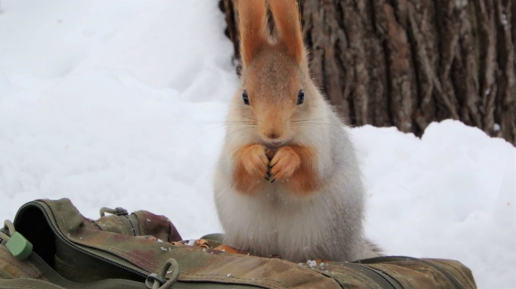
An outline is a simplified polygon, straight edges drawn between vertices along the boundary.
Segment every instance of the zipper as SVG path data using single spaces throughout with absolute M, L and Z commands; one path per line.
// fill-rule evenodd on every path
M 55 227 L 53 218 L 56 219 L 48 213 L 52 211 L 47 204 L 41 201 L 34 201 L 24 204 L 18 211 L 18 213 L 29 207 L 34 206 L 38 208 L 43 214 L 49 226 L 54 233 L 64 244 L 77 251 L 93 258 L 104 262 L 146 279 L 148 277 L 149 273 L 143 270 L 138 270 L 134 269 L 88 251 L 68 240 L 65 236 L 59 229 Z M 228 284 L 224 283 L 220 284 L 215 283 L 212 281 L 192 282 L 182 283 L 178 281 L 173 287 L 188 289 L 186 288 L 203 288 L 207 289 L 216 288 L 227 288 Z M 229 284 L 238 288 L 258 288 L 258 285 L 238 284 Z M 42 260 L 36 253 L 35 255 Z M 46 262 L 40 261 L 47 265 Z M 6 287 L 0 287 L 1 289 Z
M 47 208 L 45 208 L 46 204 L 38 202 L 31 202 L 22 206 L 19 211 L 21 211 L 28 207 L 35 206 L 39 208 L 42 212 L 46 219 L 49 226 L 56 236 L 65 244 L 71 248 L 95 259 L 105 262 L 109 264 L 137 275 L 145 279 L 148 275 L 148 273 L 143 273 L 144 271 L 140 271 L 123 265 L 103 257 L 97 255 L 88 251 L 83 249 L 67 239 L 61 231 L 55 227 L 53 223 L 51 218 L 48 213 Z

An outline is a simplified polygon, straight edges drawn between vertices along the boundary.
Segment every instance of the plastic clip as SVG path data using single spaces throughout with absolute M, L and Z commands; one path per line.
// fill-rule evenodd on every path
M 15 232 L 6 243 L 6 246 L 10 252 L 15 258 L 19 260 L 23 260 L 27 259 L 32 252 L 33 248 L 33 246 L 24 236 L 17 232 Z

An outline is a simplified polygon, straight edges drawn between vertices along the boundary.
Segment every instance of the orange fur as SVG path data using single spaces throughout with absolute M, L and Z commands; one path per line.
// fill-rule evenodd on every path
M 230 246 L 221 244 L 223 245 L 220 245 L 213 249 L 216 250 L 223 251 L 227 253 L 241 254 L 245 255 L 249 254 L 246 252 L 240 251 Z
M 246 90 L 249 97 L 252 117 L 258 127 L 258 132 L 267 140 L 284 141 L 289 131 L 287 124 L 289 120 L 294 120 L 298 117 L 303 117 L 308 114 L 311 108 L 309 105 L 301 106 L 296 105 L 299 90 L 303 88 L 302 80 L 299 76 L 301 72 L 300 65 L 295 63 L 292 57 L 286 57 L 285 50 L 277 46 L 273 46 L 263 51 L 262 54 L 253 61 L 252 67 L 248 67 L 244 66 L 244 79 L 243 88 Z
M 233 177 L 236 190 L 244 194 L 253 194 L 266 183 L 264 179 L 267 172 L 269 160 L 266 155 L 266 151 L 265 146 L 253 144 L 251 145 L 244 146 L 235 152 L 234 157 L 235 168 L 233 172 Z
M 288 187 L 291 192 L 299 196 L 305 196 L 310 194 L 314 192 L 318 189 L 319 185 L 319 179 L 316 171 L 314 165 L 317 161 L 315 152 L 311 149 L 305 146 L 297 145 L 286 146 L 294 153 L 297 155 L 300 161 L 298 166 L 296 170 L 288 177 L 288 181 L 284 182 Z
M 285 180 L 291 177 L 294 172 L 298 169 L 301 163 L 301 160 L 297 153 L 289 146 L 280 147 L 270 162 L 271 169 L 270 172 L 272 177 L 278 181 Z
M 252 61 L 252 73 L 246 74 L 245 86 L 255 117 L 260 120 L 257 124 L 261 134 L 266 140 L 283 141 L 287 136 L 286 117 L 294 114 L 296 110 L 304 115 L 310 110 L 310 106 L 297 107 L 296 102 L 298 93 L 302 86 L 299 76 L 300 67 L 306 67 L 304 48 L 297 4 L 296 0 L 267 0 L 276 24 L 277 34 L 276 44 L 269 43 L 269 32 L 267 28 L 265 0 L 238 0 L 238 9 L 240 20 L 240 33 L 242 40 L 241 45 L 244 69 L 248 69 Z M 303 146 L 295 145 L 287 145 L 278 149 L 270 162 L 271 180 L 283 181 L 293 193 L 302 196 L 315 191 L 318 186 L 318 180 L 314 164 L 315 153 Z M 269 162 L 265 160 L 264 146 L 255 144 L 242 147 L 234 154 L 235 166 L 233 177 L 237 191 L 246 194 L 253 194 L 268 183 L 264 180 Z M 272 76 L 264 78 L 264 73 Z
M 239 24 L 240 31 L 241 43 L 240 45 L 244 64 L 250 64 L 256 56 L 264 47 L 268 45 L 268 37 L 266 11 L 267 13 L 265 1 L 259 0 L 239 0 L 237 3 L 237 7 L 240 25 Z
M 272 12 L 278 33 L 278 38 L 277 40 L 280 45 L 284 45 L 289 54 L 294 57 L 297 63 L 304 62 L 304 48 L 302 32 L 297 3 L 297 0 L 268 0 L 269 5 Z

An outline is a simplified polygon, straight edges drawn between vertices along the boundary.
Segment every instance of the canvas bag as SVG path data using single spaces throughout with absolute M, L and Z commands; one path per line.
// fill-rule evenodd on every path
M 209 235 L 196 241 L 181 241 L 181 237 L 172 223 L 165 217 L 156 215 L 146 211 L 140 211 L 129 214 L 123 209 L 110 210 L 105 208 L 101 211 L 103 216 L 95 221 L 82 216 L 68 199 L 54 200 L 39 200 L 27 203 L 19 209 L 12 226 L 8 222 L 2 231 L 9 241 L 3 239 L 0 246 L 0 288 L 86 289 L 93 288 L 163 288 L 301 288 L 476 288 L 471 271 L 458 261 L 437 259 L 418 259 L 407 257 L 383 257 L 363 260 L 351 263 L 312 263 L 298 264 L 276 258 L 265 258 L 228 253 L 215 249 L 220 245 L 221 235 Z M 33 245 L 29 253 L 22 239 L 26 239 Z M 107 211 L 113 215 L 104 216 Z

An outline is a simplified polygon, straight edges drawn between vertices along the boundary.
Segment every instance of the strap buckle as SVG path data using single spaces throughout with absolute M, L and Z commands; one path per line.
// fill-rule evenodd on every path
M 33 247 L 32 243 L 27 240 L 23 235 L 15 231 L 14 225 L 8 220 L 4 221 L 5 228 L 0 231 L 0 240 L 2 240 L 0 243 L 5 245 L 11 254 L 17 259 L 22 261 L 28 258 L 33 251 Z

